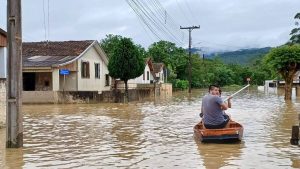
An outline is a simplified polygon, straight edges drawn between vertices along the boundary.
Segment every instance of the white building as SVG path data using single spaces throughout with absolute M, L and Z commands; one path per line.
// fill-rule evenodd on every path
M 137 78 L 128 80 L 128 88 L 131 89 L 137 88 L 138 85 L 145 84 L 153 84 L 154 82 L 158 84 L 164 83 L 165 78 L 164 69 L 164 64 L 160 63 L 153 63 L 151 58 L 147 58 L 145 62 L 145 68 L 143 74 L 142 74 L 138 77 Z M 118 89 L 124 89 L 125 87 L 124 82 L 119 80 L 116 80 L 118 85 L 117 86 Z
M 5 31 L 0 28 L 0 128 L 4 126 L 5 126 L 6 120 L 6 66 L 6 54 L 7 36 Z
M 96 40 L 87 40 L 85 41 L 73 41 L 51 42 L 29 42 L 23 43 L 23 98 L 23 102 L 32 102 L 36 103 L 43 102 L 59 102 L 59 94 L 62 92 L 93 92 L 101 94 L 102 91 L 109 91 L 110 89 L 111 79 L 108 74 L 108 58 Z

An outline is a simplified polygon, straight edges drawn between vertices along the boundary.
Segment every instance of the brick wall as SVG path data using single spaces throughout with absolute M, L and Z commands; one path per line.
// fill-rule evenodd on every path
M 6 123 L 6 81 L 4 79 L 0 79 L 0 128 L 4 127 Z

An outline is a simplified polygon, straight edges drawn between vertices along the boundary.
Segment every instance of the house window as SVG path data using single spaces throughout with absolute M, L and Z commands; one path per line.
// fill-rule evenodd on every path
M 90 78 L 90 77 L 89 62 L 84 61 L 82 62 L 81 63 L 81 77 L 84 78 Z
M 100 79 L 100 63 L 95 63 L 95 78 L 96 78 Z
M 109 86 L 110 85 L 109 80 L 109 75 L 107 73 L 105 76 L 105 86 Z
M 147 71 L 147 80 L 149 80 L 149 71 Z

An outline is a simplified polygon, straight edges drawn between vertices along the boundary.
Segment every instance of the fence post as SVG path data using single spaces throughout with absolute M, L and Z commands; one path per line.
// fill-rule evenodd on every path
M 292 135 L 290 141 L 291 144 L 294 145 L 298 145 L 299 143 L 299 126 L 292 126 Z
M 300 119 L 300 114 L 298 114 L 299 125 L 297 126 L 292 126 L 292 135 L 290 141 L 291 144 L 294 145 L 299 145 L 299 133 Z

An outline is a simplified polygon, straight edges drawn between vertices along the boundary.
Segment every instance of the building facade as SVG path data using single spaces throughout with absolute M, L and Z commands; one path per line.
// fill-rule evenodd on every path
M 66 93 L 84 94 L 84 92 L 92 92 L 101 94 L 102 91 L 109 91 L 110 89 L 111 79 L 108 74 L 108 58 L 97 41 L 91 40 L 84 41 L 73 41 L 51 42 L 37 42 L 23 43 L 23 103 L 57 103 L 64 100 L 66 96 L 61 97 Z
M 6 61 L 6 53 L 7 37 L 6 32 L 0 28 L 0 128 L 5 126 L 6 122 L 6 70 L 7 66 Z

